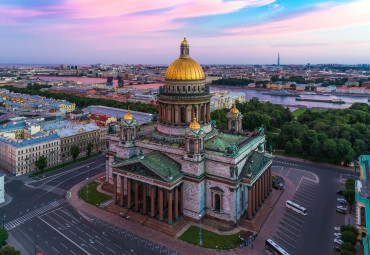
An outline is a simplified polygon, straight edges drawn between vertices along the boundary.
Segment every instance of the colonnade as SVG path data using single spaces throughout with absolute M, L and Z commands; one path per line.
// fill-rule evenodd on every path
M 137 212 L 150 215 L 152 218 L 157 217 L 160 221 L 164 221 L 166 215 L 168 224 L 172 224 L 174 220 L 178 219 L 180 214 L 183 214 L 183 183 L 169 190 L 160 187 L 135 180 L 122 176 L 113 175 L 113 183 L 114 187 L 113 192 L 113 202 L 129 209 L 132 208 Z M 120 177 L 120 188 L 118 193 L 117 180 Z M 125 194 L 125 182 L 127 186 Z
M 271 167 L 269 167 L 259 178 L 254 184 L 252 187 L 249 187 L 248 192 L 248 218 L 251 219 L 253 215 L 255 215 L 256 212 L 262 204 L 264 200 L 268 195 L 272 187 L 272 176 Z
M 173 104 L 159 103 L 159 122 L 166 123 L 176 125 L 183 125 L 188 124 L 192 121 L 195 116 L 199 123 L 206 123 L 211 121 L 210 112 L 210 103 L 204 103 L 192 105 L 181 105 Z

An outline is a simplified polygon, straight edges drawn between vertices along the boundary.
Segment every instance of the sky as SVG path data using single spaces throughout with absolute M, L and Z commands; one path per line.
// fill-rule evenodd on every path
M 0 0 L 0 64 L 149 64 L 168 65 L 179 56 L 179 46 L 185 34 L 189 42 L 191 57 L 201 64 L 275 64 L 279 52 L 281 64 L 314 64 L 323 63 L 356 64 L 370 63 L 370 0 L 339 0 L 335 1 L 317 0 L 26 0 Z

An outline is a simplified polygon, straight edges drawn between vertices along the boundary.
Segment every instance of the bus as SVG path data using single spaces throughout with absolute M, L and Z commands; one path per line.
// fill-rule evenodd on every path
M 265 250 L 268 254 L 273 255 L 289 255 L 289 253 L 285 251 L 285 250 L 272 240 L 271 239 L 267 239 L 265 243 Z
M 287 200 L 286 203 L 286 207 L 297 213 L 302 215 L 305 216 L 307 215 L 307 211 L 306 208 L 303 207 L 289 200 Z

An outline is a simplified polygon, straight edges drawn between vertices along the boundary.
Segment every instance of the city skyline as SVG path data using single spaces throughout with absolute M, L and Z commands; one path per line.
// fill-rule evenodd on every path
M 72 0 L 60 1 L 35 0 L 26 2 L 5 0 L 0 6 L 2 34 L 0 44 L 1 64 L 85 64 L 102 63 L 159 64 L 168 65 L 174 57 L 178 57 L 178 48 L 174 47 L 185 33 L 191 46 L 191 56 L 201 64 L 276 64 L 277 53 L 280 53 L 280 64 L 310 64 L 327 63 L 352 64 L 368 63 L 370 38 L 370 4 L 367 0 L 352 1 L 342 0 L 333 2 L 318 0 L 312 1 L 308 4 L 303 1 L 250 0 L 236 1 L 207 0 L 202 2 L 178 0 L 169 2 L 144 0 L 132 2 Z

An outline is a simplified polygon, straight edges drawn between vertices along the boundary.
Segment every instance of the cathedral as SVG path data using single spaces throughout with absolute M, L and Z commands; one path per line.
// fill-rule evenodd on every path
M 129 111 L 123 119 L 109 127 L 107 138 L 106 169 L 106 179 L 113 187 L 113 205 L 134 211 L 163 223 L 171 225 L 182 218 L 197 221 L 203 216 L 236 226 L 241 218 L 252 219 L 270 192 L 272 185 L 271 167 L 273 155 L 266 151 L 266 139 L 263 127 L 255 132 L 247 132 L 242 129 L 242 115 L 234 105 L 226 116 L 228 121 L 226 130 L 219 130 L 210 118 L 210 91 L 206 84 L 205 75 L 200 65 L 190 57 L 188 42 L 185 37 L 180 46 L 180 56 L 166 70 L 164 86 L 160 87 L 158 96 L 159 104 L 159 114 L 149 131 L 143 128 Z

